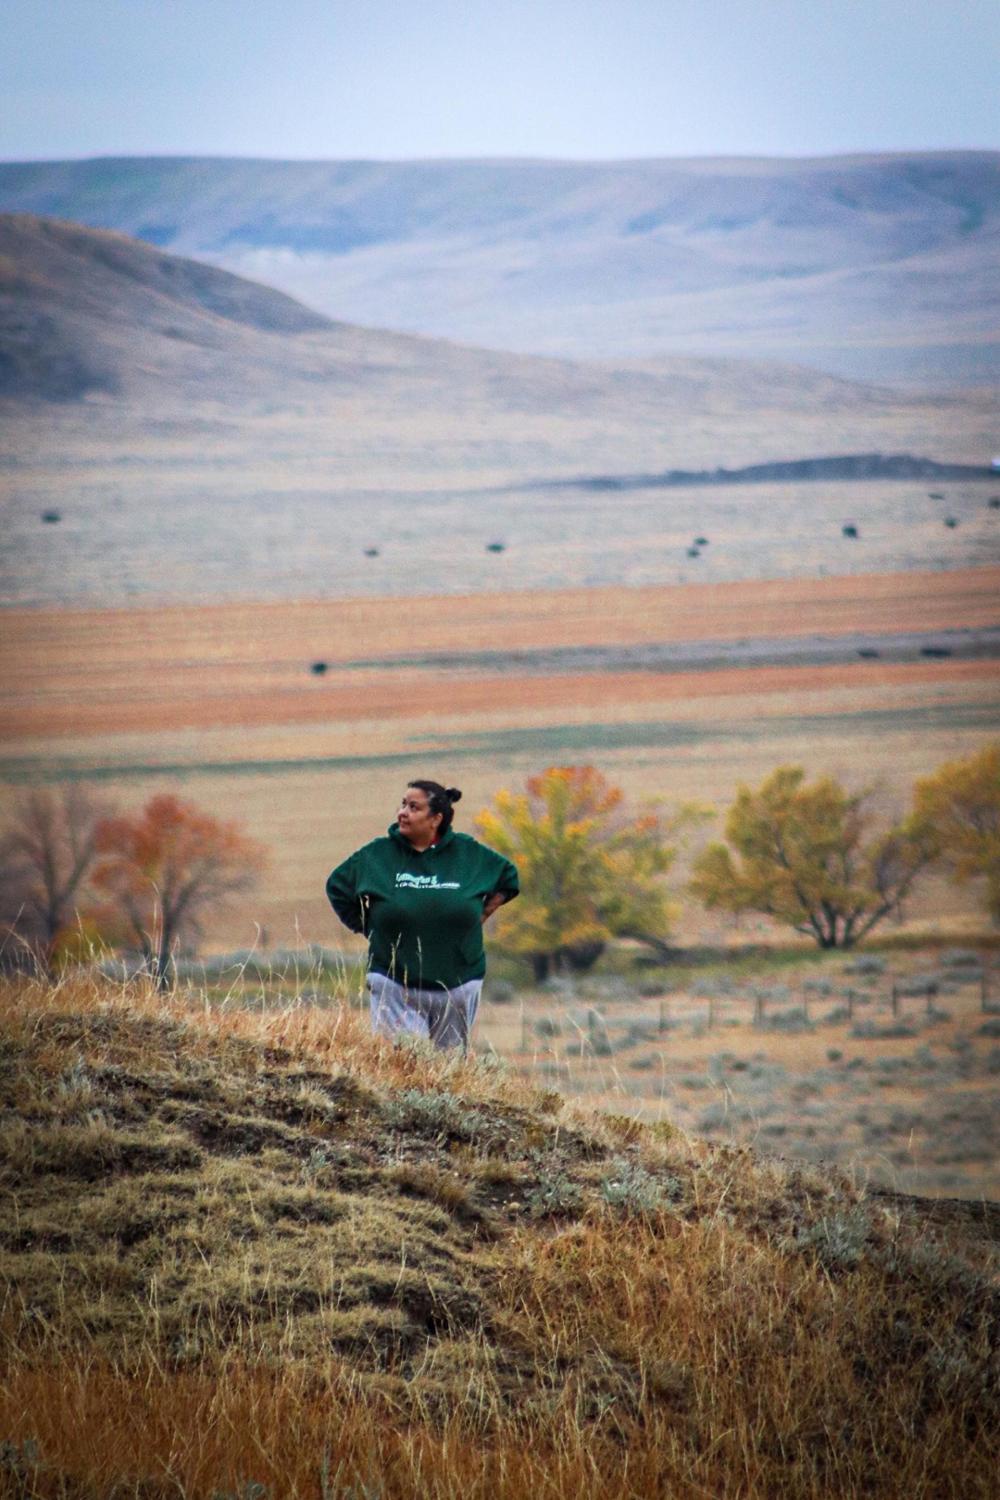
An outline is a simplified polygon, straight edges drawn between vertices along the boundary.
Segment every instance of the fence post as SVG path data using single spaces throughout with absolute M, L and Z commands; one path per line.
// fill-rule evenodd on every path
M 897 986 L 894 980 L 892 985 L 891 1002 L 892 1013 L 893 1017 L 897 1017 L 899 1012 L 899 1000 Z
M 762 992 L 758 990 L 755 996 L 754 1024 L 758 1025 L 762 1024 L 764 1012 L 764 997 Z
M 981 989 L 981 1012 L 986 1013 L 988 1009 L 988 983 L 986 970 L 984 969 L 981 975 L 981 979 L 980 983 Z
M 710 994 L 708 998 L 708 1019 L 707 1023 L 709 1031 L 714 1028 L 716 1019 L 716 998 L 714 994 Z
M 666 1025 L 665 1000 L 661 997 L 659 1001 L 658 1031 L 661 1035 L 666 1029 Z

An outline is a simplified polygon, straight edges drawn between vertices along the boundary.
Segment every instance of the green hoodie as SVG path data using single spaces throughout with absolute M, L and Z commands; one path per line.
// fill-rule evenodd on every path
M 369 842 L 332 871 L 326 883 L 327 895 L 337 915 L 350 930 L 368 935 L 371 970 L 417 988 L 452 988 L 485 974 L 482 915 L 485 899 L 498 890 L 511 899 L 519 893 L 518 872 L 509 860 L 466 834 L 449 829 L 437 843 L 422 851 L 415 849 L 393 823 L 385 836 Z

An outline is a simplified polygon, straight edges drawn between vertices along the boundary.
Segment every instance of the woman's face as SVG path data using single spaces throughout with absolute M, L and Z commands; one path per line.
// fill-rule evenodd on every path
M 433 842 L 442 819 L 442 813 L 431 813 L 427 794 L 420 789 L 410 786 L 405 790 L 397 816 L 400 832 L 418 847 L 428 845 Z

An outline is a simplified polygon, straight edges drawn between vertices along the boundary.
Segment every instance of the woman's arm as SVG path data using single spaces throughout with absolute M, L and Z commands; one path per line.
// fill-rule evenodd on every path
M 519 893 L 519 876 L 515 865 L 509 860 L 487 846 L 480 846 L 483 857 L 487 860 L 488 879 L 492 882 L 493 888 L 484 899 L 482 920 L 485 922 L 498 908 L 516 897 Z
M 331 873 L 326 882 L 327 896 L 336 914 L 348 929 L 357 933 L 367 934 L 368 900 L 357 890 L 357 854 L 351 856 Z
M 483 923 L 487 920 L 496 910 L 512 898 L 515 892 L 510 891 L 498 890 L 493 892 L 485 899 L 483 907 Z

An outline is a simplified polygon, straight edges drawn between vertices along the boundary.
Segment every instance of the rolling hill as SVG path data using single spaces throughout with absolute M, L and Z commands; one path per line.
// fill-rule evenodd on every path
M 825 486 L 812 481 L 754 486 L 754 500 L 736 501 L 720 471 L 862 454 L 897 453 L 981 468 L 995 449 L 995 405 L 989 391 L 913 397 L 774 362 L 671 356 L 652 363 L 575 361 L 505 353 L 332 321 L 276 291 L 120 234 L 26 214 L 0 215 L 0 393 L 7 446 L 0 477 L 7 517 L 0 600 L 25 603 L 165 598 L 457 592 L 597 583 L 683 582 L 686 551 L 699 533 L 714 539 L 695 572 L 706 579 L 974 564 L 995 559 L 995 513 L 985 509 L 981 480 L 956 480 L 949 494 L 956 530 L 947 542 L 918 470 L 910 469 L 909 492 L 866 469 L 871 484 L 838 498 L 835 466 Z M 718 474 L 690 495 L 610 494 L 606 476 L 658 475 L 677 468 Z M 846 553 L 830 507 L 863 532 L 863 544 Z
M 647 160 L 603 163 L 538 161 L 299 162 L 165 158 L 0 164 L 0 208 L 54 215 L 121 231 L 275 285 L 334 318 L 527 352 L 603 359 L 674 354 L 752 355 L 804 363 L 859 378 L 933 385 L 996 380 L 1000 369 L 1000 153 L 950 152 L 802 159 Z
M 510 355 L 332 321 L 271 288 L 196 261 L 172 255 L 126 235 L 27 214 L 1 214 L 0 224 L 0 395 L 61 400 L 105 391 L 128 403 L 154 398 L 158 405 L 199 397 L 214 404 L 242 403 L 256 393 L 273 406 L 293 405 L 307 394 L 319 399 L 364 393 L 385 404 L 384 416 L 391 421 L 403 397 L 411 405 L 469 413 L 483 402 L 511 417 L 546 410 L 590 420 L 596 417 L 632 420 L 712 402 L 729 407 L 759 406 L 761 381 L 766 381 L 769 403 L 801 408 L 860 409 L 880 394 L 817 372 L 750 362 L 677 358 L 650 370 Z

